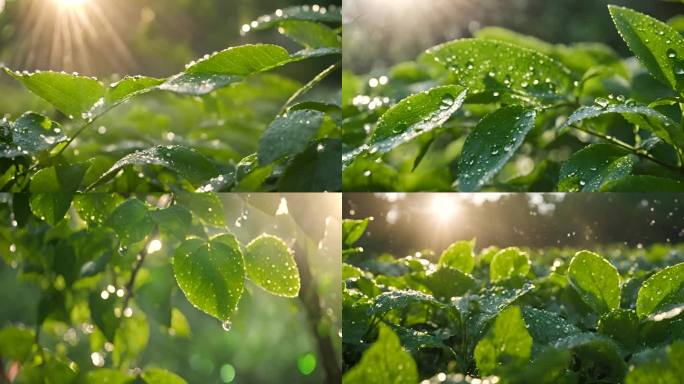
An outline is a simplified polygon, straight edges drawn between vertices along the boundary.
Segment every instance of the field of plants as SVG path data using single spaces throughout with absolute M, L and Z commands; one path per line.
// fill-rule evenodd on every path
M 0 191 L 15 193 L 45 193 L 65 191 L 139 193 L 179 190 L 196 191 L 340 191 L 341 148 L 339 90 L 341 47 L 341 15 L 339 6 L 302 5 L 278 9 L 243 25 L 232 25 L 246 35 L 242 43 L 209 53 L 180 67 L 170 76 L 107 75 L 99 78 L 61 71 L 31 70 L 3 65 L 2 72 L 37 97 L 29 99 L 15 91 L 6 94 L 19 97 L 23 104 L 8 101 L 2 112 L 12 114 L 0 120 Z M 74 33 L 63 25 L 53 33 L 84 39 L 95 33 L 78 21 L 95 13 L 97 2 L 42 0 L 43 12 L 50 12 L 51 4 L 74 24 L 70 28 L 86 30 Z M 281 45 L 265 43 L 245 44 L 249 35 L 266 36 L 271 30 L 292 40 Z M 63 43 L 51 46 L 59 55 L 69 55 Z
M 684 320 L 681 315 L 684 308 L 684 247 L 667 243 L 648 247 L 604 246 L 593 249 L 550 248 L 534 249 L 489 247 L 476 252 L 476 240 L 457 241 L 443 250 L 425 251 L 399 258 L 387 253 L 369 254 L 355 244 L 364 235 L 369 219 L 343 221 L 343 331 L 344 383 L 492 383 L 679 383 L 684 377 L 680 363 L 684 357 Z
M 339 195 L 261 194 L 202 194 L 180 193 L 127 197 L 117 194 L 90 194 L 77 196 L 72 203 L 59 194 L 27 195 L 0 195 L 0 365 L 1 383 L 237 383 L 290 381 L 305 383 L 340 382 L 340 246 Z M 34 216 L 29 207 L 47 204 L 52 207 Z M 68 209 L 56 216 L 55 203 Z M 310 206 L 316 206 L 316 214 L 308 211 Z M 262 369 L 267 359 L 270 370 Z
M 383 71 L 360 75 L 344 70 L 343 75 L 343 187 L 345 191 L 481 191 L 542 192 L 547 191 L 684 192 L 684 141 L 682 117 L 684 110 L 684 44 L 682 16 L 673 15 L 671 20 L 664 22 L 632 9 L 612 5 L 603 11 L 612 17 L 615 30 L 635 57 L 623 57 L 607 44 L 599 43 L 553 44 L 497 26 L 476 30 L 474 38 L 458 39 L 428 49 L 413 61 L 403 62 Z

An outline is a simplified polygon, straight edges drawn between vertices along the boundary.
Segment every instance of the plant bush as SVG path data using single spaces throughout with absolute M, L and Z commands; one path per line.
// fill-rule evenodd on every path
M 341 17 L 339 7 L 298 6 L 278 10 L 242 27 L 243 32 L 275 28 L 303 47 L 293 54 L 274 44 L 257 44 L 232 47 L 191 62 L 179 74 L 163 79 L 144 76 L 125 76 L 106 85 L 100 80 L 75 74 L 48 71 L 24 72 L 3 67 L 3 71 L 60 112 L 50 114 L 30 112 L 0 121 L 0 191 L 19 193 L 30 191 L 36 193 L 63 190 L 106 192 L 155 192 L 181 189 L 192 191 L 340 191 L 340 111 L 338 90 L 320 84 L 327 78 L 339 72 Z M 275 71 L 284 66 L 314 59 L 326 66 L 319 74 L 311 74 L 308 83 L 302 84 Z
M 369 219 L 343 221 L 343 324 L 344 383 L 612 383 L 677 383 L 683 378 L 679 362 L 684 352 L 684 319 L 681 314 L 684 307 L 684 249 L 681 245 L 657 244 L 648 249 L 632 249 L 622 246 L 602 246 L 592 251 L 566 248 L 530 249 L 491 247 L 475 252 L 475 241 L 457 241 L 439 254 L 426 251 L 400 258 L 387 254 L 370 256 L 354 245 L 363 234 Z
M 607 191 L 684 191 L 684 128 L 682 124 L 684 81 L 684 40 L 676 17 L 670 25 L 630 9 L 610 5 L 609 10 L 617 30 L 636 58 L 620 58 L 610 47 L 597 43 L 554 45 L 504 29 L 491 27 L 480 30 L 474 39 L 462 39 L 445 43 L 429 49 L 414 61 L 398 64 L 385 73 L 360 76 L 344 71 L 343 76 L 343 186 L 346 191 Z
M 287 334 L 309 335 L 315 352 L 304 373 L 311 374 L 318 358 L 322 365 L 315 377 L 331 382 L 339 381 L 338 344 L 339 326 L 331 286 L 339 287 L 339 273 L 312 275 L 328 254 L 331 241 L 339 245 L 338 236 L 327 236 L 327 231 L 333 232 L 336 208 L 322 197 L 301 199 L 281 194 L 219 196 L 212 193 L 179 193 L 128 197 L 118 194 L 93 193 L 75 196 L 73 203 L 61 193 L 30 196 L 34 208 L 40 205 L 45 216 L 30 215 L 28 196 L 0 194 L 0 273 L 6 278 L 5 289 L 24 290 L 23 303 L 14 303 L 8 297 L 0 304 L 3 322 L 0 331 L 0 381 L 19 383 L 185 383 L 184 377 L 197 379 L 197 372 L 170 372 L 177 353 L 186 365 L 195 343 L 206 340 L 204 354 L 224 352 L 201 357 L 211 365 L 213 358 L 224 359 L 229 345 L 221 342 L 220 334 L 230 330 L 240 302 L 260 300 L 254 289 L 293 301 L 286 308 L 299 315 Z M 209 339 L 191 336 L 191 332 L 202 333 L 195 311 L 200 311 L 216 319 Z M 227 214 L 223 203 L 229 199 L 232 207 L 242 205 L 244 211 Z M 260 319 L 251 319 L 249 323 L 261 324 L 270 332 L 280 328 Z M 292 340 L 288 356 L 301 349 L 302 341 Z M 186 347 L 167 357 L 165 348 Z M 63 205 L 68 209 L 66 214 L 55 215 L 56 207 Z M 316 204 L 317 214 L 313 215 L 303 208 Z M 23 282 L 20 289 L 8 283 L 15 279 Z M 277 322 L 290 321 L 281 314 Z M 211 382 L 218 382 L 217 374 L 213 374 Z

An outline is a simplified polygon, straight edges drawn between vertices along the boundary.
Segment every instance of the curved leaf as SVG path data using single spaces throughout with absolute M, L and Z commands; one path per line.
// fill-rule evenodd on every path
M 507 280 L 516 277 L 525 277 L 530 269 L 531 262 L 527 254 L 519 249 L 514 247 L 510 247 L 500 251 L 494 255 L 490 265 L 490 281 L 495 283 Z
M 573 154 L 569 160 L 563 164 L 560 171 L 558 187 L 559 191 L 574 192 L 580 191 L 589 192 L 597 191 L 605 184 L 629 175 L 638 161 L 638 158 L 620 147 L 608 144 L 594 144 L 588 146 Z
M 630 192 L 634 193 L 639 192 L 647 193 L 666 192 L 684 192 L 684 182 L 655 176 L 643 175 L 630 175 L 619 179 L 610 181 L 603 184 L 600 189 L 600 192 Z
M 498 41 L 471 39 L 461 39 L 431 48 L 425 53 L 426 57 L 433 60 L 451 71 L 459 83 L 468 88 L 471 94 L 489 92 L 494 96 L 509 94 L 531 97 L 543 101 L 551 101 L 565 98 L 573 92 L 573 79 L 569 69 L 556 61 L 542 54 L 529 49 L 507 43 Z
M 57 108 L 60 112 L 72 119 L 89 110 L 105 93 L 105 88 L 100 82 L 93 78 L 60 72 L 46 71 L 37 71 L 32 73 L 24 72 L 20 73 L 4 68 L 5 72 L 24 84 L 31 92 L 42 98 Z
M 278 25 L 283 21 L 294 20 L 320 22 L 324 23 L 341 24 L 342 20 L 341 9 L 334 5 L 327 7 L 318 6 L 314 8 L 308 5 L 293 6 L 280 9 L 271 14 L 261 16 L 256 20 L 248 25 L 250 30 L 264 30 Z
M 658 272 L 651 276 L 644 282 L 639 290 L 637 298 L 636 307 L 637 315 L 642 318 L 652 315 L 657 315 L 684 305 L 684 262 L 674 266 L 668 267 Z
M 475 192 L 479 190 L 497 174 L 506 163 L 512 158 L 516 151 L 522 144 L 527 134 L 535 125 L 536 113 L 532 110 L 519 106 L 512 106 L 502 108 L 484 117 L 477 125 L 466 139 L 459 162 L 459 172 L 458 184 L 460 192 Z
M 286 297 L 295 297 L 299 294 L 300 286 L 300 278 L 296 263 L 292 252 L 284 242 L 279 238 L 269 235 L 261 235 L 252 241 L 246 246 L 244 258 L 247 277 L 255 283 L 267 291 L 273 294 Z
M 124 157 L 117 162 L 89 188 L 92 189 L 106 182 L 115 176 L 123 168 L 130 165 L 158 165 L 170 169 L 186 179 L 195 186 L 200 185 L 218 174 L 217 170 L 213 163 L 194 149 L 176 145 L 168 145 L 166 146 L 157 146 L 135 152 Z
M 459 241 L 451 244 L 448 248 L 444 250 L 440 256 L 439 261 L 439 266 L 447 266 L 459 270 L 464 273 L 469 273 L 473 270 L 475 262 L 474 260 L 473 249 L 475 245 L 475 240 L 469 241 Z
M 581 251 L 576 254 L 571 261 L 568 270 L 568 279 L 570 284 L 577 292 L 585 303 L 589 305 L 596 313 L 601 314 L 608 312 L 619 307 L 620 299 L 620 277 L 616 269 L 612 264 L 602 257 L 595 253 L 587 251 Z
M 630 49 L 655 78 L 679 92 L 684 92 L 684 38 L 676 30 L 664 23 L 651 17 L 630 9 L 613 5 L 609 5 L 609 10 L 615 24 L 621 36 Z
M 88 164 L 77 164 L 71 165 L 66 164 L 42 169 L 35 174 L 31 179 L 30 190 L 32 194 L 30 200 L 31 211 L 38 217 L 44 217 L 48 223 L 55 224 L 63 219 L 70 207 L 74 194 L 78 189 L 88 168 Z
M 480 374 L 487 375 L 495 373 L 499 370 L 501 365 L 506 364 L 507 367 L 522 367 L 528 364 L 530 358 L 533 340 L 528 332 L 526 324 L 522 317 L 520 307 L 516 306 L 510 306 L 498 315 L 492 327 L 487 334 L 477 345 L 474 351 L 474 357 Z
M 284 157 L 296 155 L 304 151 L 309 143 L 316 135 L 323 121 L 324 114 L 318 111 L 310 110 L 297 110 L 275 119 L 269 126 L 261 137 L 257 156 L 261 165 L 267 165 Z
M 38 153 L 52 148 L 59 143 L 67 141 L 67 137 L 62 133 L 60 125 L 44 116 L 32 112 L 28 112 L 23 114 L 20 118 L 13 122 L 8 121 L 4 119 L 0 120 L 0 158 L 11 158 L 34 155 Z
M 179 245 L 173 256 L 173 271 L 179 286 L 189 301 L 197 308 L 222 321 L 227 321 L 235 309 L 244 289 L 244 281 L 245 273 L 243 256 L 235 239 L 232 247 L 223 237 L 232 235 L 224 235 L 209 241 L 197 239 L 187 240 Z
M 372 155 L 386 153 L 394 148 L 436 128 L 442 125 L 461 107 L 466 95 L 466 90 L 458 86 L 442 86 L 417 94 L 409 96 L 385 112 L 379 120 L 368 145 L 362 146 L 351 152 L 344 154 L 343 159 L 343 166 L 347 166 L 359 155 L 366 152 Z
M 114 229 L 123 245 L 135 243 L 144 239 L 151 233 L 154 227 L 154 223 L 150 217 L 147 206 L 138 199 L 130 199 L 117 207 L 112 214 L 109 220 L 108 224 Z

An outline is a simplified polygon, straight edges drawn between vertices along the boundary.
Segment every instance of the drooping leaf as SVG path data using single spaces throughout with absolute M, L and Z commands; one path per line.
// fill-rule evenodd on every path
M 490 281 L 495 283 L 507 280 L 516 277 L 525 277 L 529 271 L 531 263 L 528 254 L 517 248 L 511 247 L 502 250 L 495 254 L 490 265 Z
M 343 165 L 347 166 L 359 155 L 366 152 L 372 155 L 378 155 L 386 153 L 398 146 L 443 125 L 461 106 L 466 96 L 466 91 L 463 87 L 455 86 L 441 86 L 406 98 L 385 112 L 379 120 L 368 145 L 362 146 L 353 151 L 343 154 Z
M 267 165 L 284 157 L 297 155 L 306 149 L 308 144 L 316 135 L 323 121 L 324 114 L 318 111 L 308 110 L 299 110 L 288 113 L 287 115 L 276 118 L 266 130 L 260 140 L 258 153 L 259 163 L 262 165 Z
M 585 120 L 596 118 L 608 114 L 619 114 L 631 123 L 639 126 L 640 128 L 650 130 L 666 142 L 684 151 L 684 132 L 676 122 L 652 108 L 630 101 L 621 103 L 612 103 L 604 107 L 599 105 L 588 106 L 584 106 L 575 111 L 568 119 L 561 128 L 577 125 Z
M 69 209 L 75 192 L 79 187 L 88 167 L 88 164 L 78 164 L 70 165 L 66 164 L 42 169 L 35 174 L 31 179 L 30 190 L 32 194 L 30 200 L 31 209 L 34 214 L 39 217 L 44 217 L 47 222 L 53 225 L 62 220 Z
M 569 160 L 562 165 L 560 172 L 558 188 L 560 191 L 573 192 L 582 191 L 587 192 L 598 191 L 603 185 L 612 181 L 617 180 L 629 175 L 632 171 L 638 160 L 636 156 L 619 147 L 609 144 L 592 144 L 574 153 Z
M 458 241 L 453 243 L 441 253 L 439 260 L 439 265 L 447 266 L 459 270 L 464 273 L 468 274 L 474 269 L 474 260 L 473 249 L 475 245 L 475 240 L 469 241 Z
M 39 153 L 53 148 L 54 146 L 67 140 L 67 138 L 61 131 L 60 125 L 44 116 L 31 112 L 27 112 L 14 122 L 11 122 L 4 119 L 0 119 L 0 158 L 10 158 L 35 155 Z
M 665 268 L 649 277 L 642 285 L 638 293 L 636 305 L 636 311 L 640 319 L 648 316 L 662 314 L 668 311 L 684 305 L 684 262 L 676 265 Z
M 245 265 L 241 250 L 237 244 L 231 246 L 228 241 L 223 241 L 220 237 L 232 235 L 223 235 L 208 241 L 197 239 L 189 239 L 180 244 L 174 253 L 173 260 L 173 270 L 179 286 L 187 298 L 195 307 L 222 321 L 227 321 L 235 309 L 244 289 Z
M 448 69 L 453 73 L 458 83 L 468 88 L 470 95 L 487 92 L 496 97 L 500 95 L 516 95 L 525 98 L 532 98 L 545 102 L 567 98 L 572 93 L 573 81 L 570 70 L 556 61 L 542 54 L 526 48 L 499 41 L 472 39 L 460 39 L 431 48 L 426 52 L 425 57 L 434 61 Z
M 467 137 L 459 162 L 459 191 L 464 192 L 477 192 L 496 175 L 501 169 L 513 156 L 517 150 L 522 144 L 528 132 L 534 127 L 536 115 L 534 111 L 520 106 L 512 106 L 502 108 L 484 117 Z
M 175 236 L 179 239 L 184 239 L 189 225 L 192 221 L 192 215 L 188 210 L 179 205 L 174 205 L 164 209 L 154 210 L 149 212 L 149 217 L 159 225 L 161 229 Z
M 496 373 L 503 364 L 509 367 L 524 367 L 529 361 L 531 354 L 533 340 L 527 330 L 526 325 L 522 317 L 520 307 L 516 306 L 511 306 L 499 314 L 488 333 L 477 345 L 474 352 L 474 356 L 479 372 L 484 375 Z
M 113 342 L 121 321 L 121 318 L 116 316 L 115 312 L 115 308 L 117 304 L 116 296 L 110 295 L 105 298 L 101 296 L 100 292 L 91 292 L 88 297 L 88 301 L 91 318 L 93 322 L 99 329 L 108 341 Z
M 414 384 L 418 382 L 418 374 L 416 364 L 411 355 L 403 349 L 396 334 L 386 326 L 381 326 L 378 338 L 364 354 L 358 364 L 345 373 L 342 380 L 343 384 Z
M 130 199 L 118 206 L 114 211 L 109 219 L 108 223 L 116 232 L 122 245 L 126 245 L 138 242 L 146 238 L 153 231 L 154 223 L 150 217 L 147 206 L 138 199 Z
M 587 251 L 581 251 L 576 254 L 571 261 L 568 270 L 568 278 L 569 282 L 585 303 L 591 307 L 596 313 L 601 314 L 608 312 L 619 307 L 620 299 L 620 277 L 615 267 L 607 260 L 595 253 Z
M 681 93 L 684 92 L 684 38 L 676 30 L 664 23 L 651 17 L 630 9 L 613 5 L 609 5 L 609 10 L 615 24 L 621 36 L 630 49 L 655 78 Z
M 156 146 L 127 155 L 118 161 L 90 187 L 91 189 L 104 183 L 115 177 L 122 168 L 132 165 L 156 165 L 164 167 L 177 173 L 195 186 L 198 186 L 207 181 L 219 173 L 213 163 L 194 149 L 176 145 L 168 145 L 166 146 Z
M 245 268 L 247 277 L 252 281 L 267 291 L 273 294 L 286 297 L 295 297 L 299 294 L 300 286 L 300 281 L 299 272 L 292 252 L 284 242 L 279 238 L 269 235 L 262 235 L 251 241 L 246 247 L 245 258 Z
M 72 119 L 75 117 L 81 117 L 81 114 L 89 110 L 105 93 L 105 88 L 100 82 L 93 78 L 60 72 L 44 71 L 39 71 L 31 73 L 26 72 L 20 73 L 4 68 L 5 72 L 24 84 L 31 92 L 42 98 L 54 106 L 65 115 Z

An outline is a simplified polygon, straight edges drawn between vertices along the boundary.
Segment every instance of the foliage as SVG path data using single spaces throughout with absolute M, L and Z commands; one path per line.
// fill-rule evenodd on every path
M 345 191 L 566 191 L 684 191 L 684 38 L 674 27 L 631 9 L 609 5 L 615 28 L 636 58 L 622 58 L 609 47 L 601 44 L 554 45 L 501 28 L 486 28 L 479 31 L 474 39 L 460 39 L 430 48 L 414 61 L 399 64 L 382 73 L 360 76 L 344 71 L 343 76 L 343 187 Z M 455 103 L 440 104 L 446 90 Z
M 362 371 L 365 382 L 400 382 L 388 380 L 399 369 L 416 365 L 420 382 L 441 383 L 464 383 L 473 381 L 509 383 L 606 383 L 677 382 L 683 379 L 682 372 L 675 362 L 682 351 L 684 333 L 682 268 L 684 264 L 684 247 L 659 244 L 650 249 L 631 249 L 621 246 L 603 246 L 594 252 L 570 249 L 486 249 L 474 253 L 474 241 L 458 241 L 448 247 L 439 258 L 428 250 L 399 259 L 387 254 L 375 256 L 358 251 L 343 254 L 343 344 L 345 379 L 357 383 Z M 343 223 L 345 239 L 355 230 L 354 239 L 359 240 L 358 221 Z M 462 260 L 472 257 L 473 263 L 445 263 L 444 259 L 458 251 Z M 368 366 L 371 360 L 382 369 L 372 370 Z M 376 351 L 382 348 L 385 354 L 381 362 Z M 394 359 L 395 369 L 383 368 Z M 352 249 L 354 242 L 348 242 L 345 249 Z M 442 273 L 449 277 L 436 279 Z
M 59 184 L 68 184 L 71 191 L 114 192 L 166 192 L 181 189 L 189 191 L 340 191 L 340 109 L 338 92 L 321 84 L 325 79 L 339 72 L 341 20 L 339 7 L 298 6 L 278 10 L 278 14 L 261 16 L 251 24 L 261 29 L 278 28 L 303 48 L 292 53 L 277 44 L 251 44 L 232 47 L 205 56 L 186 65 L 181 72 L 167 78 L 127 76 L 110 82 L 77 74 L 48 71 L 22 72 L 3 67 L 4 72 L 56 110 L 48 115 L 30 112 L 0 122 L 0 191 L 16 193 L 54 192 L 36 181 L 44 170 L 80 166 L 84 172 L 80 180 L 63 180 L 60 171 L 53 179 Z M 309 74 L 306 85 L 276 72 L 305 60 L 326 68 L 317 74 Z M 301 36 L 320 36 L 307 40 Z
M 326 251 L 321 244 L 328 240 L 319 228 L 326 229 L 328 208 L 320 205 L 317 216 L 302 210 L 298 202 L 278 193 L 265 196 L 236 195 L 229 197 L 244 206 L 231 230 L 227 225 L 225 199 L 211 193 L 197 194 L 179 191 L 175 194 L 130 196 L 96 193 L 81 195 L 45 194 L 23 195 L 0 194 L 0 246 L 2 250 L 1 273 L 23 281 L 29 286 L 27 300 L 34 310 L 24 310 L 20 316 L 11 316 L 11 303 L 3 301 L 3 326 L 0 330 L 0 358 L 6 366 L 15 365 L 16 383 L 58 382 L 63 383 L 135 382 L 154 383 L 185 383 L 185 378 L 196 377 L 187 372 L 171 373 L 159 344 L 147 353 L 148 344 L 159 343 L 159 337 L 188 339 L 192 331 L 188 319 L 194 316 L 191 306 L 215 318 L 214 335 L 230 330 L 240 304 L 256 299 L 254 290 L 291 300 L 298 297 L 314 331 L 310 338 L 330 341 L 336 331 L 318 296 L 319 282 L 308 270 L 311 259 Z M 258 211 L 263 217 L 257 226 L 247 212 Z M 336 361 L 335 356 L 321 356 L 322 361 Z M 240 228 L 254 226 L 249 232 Z

